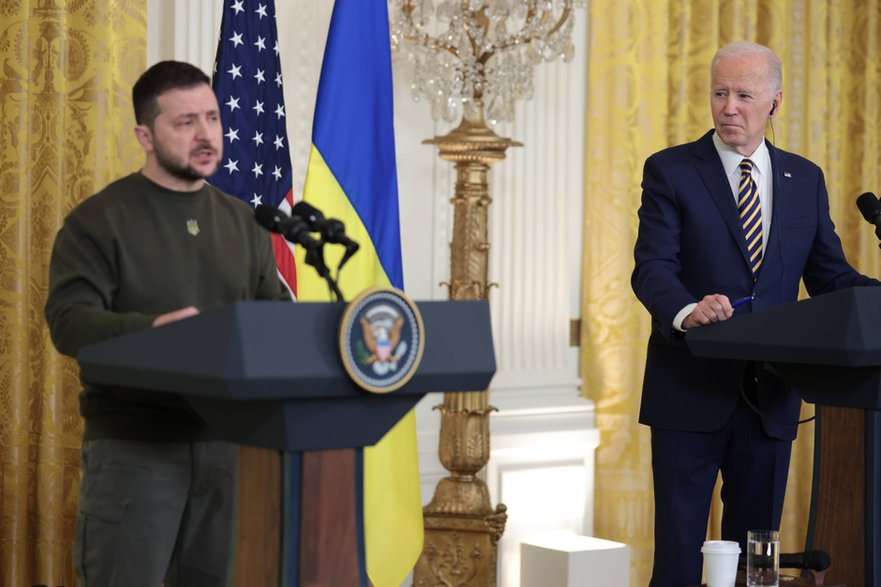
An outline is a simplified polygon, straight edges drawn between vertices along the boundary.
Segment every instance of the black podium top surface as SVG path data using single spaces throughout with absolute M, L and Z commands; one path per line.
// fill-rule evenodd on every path
M 686 333 L 686 341 L 694 356 L 771 362 L 850 367 L 881 366 L 881 287 L 855 287 L 745 315 L 691 330 Z
M 345 305 L 341 303 L 296 303 L 273 301 L 236 302 L 177 322 L 123 336 L 86 347 L 78 354 L 83 380 L 95 384 L 128 387 L 226 399 L 275 399 L 291 397 L 342 397 L 366 393 L 351 381 L 342 367 L 338 347 L 338 327 Z M 421 363 L 415 376 L 395 394 L 423 394 L 430 391 L 483 390 L 496 372 L 488 305 L 485 301 L 418 302 L 425 329 L 425 348 Z

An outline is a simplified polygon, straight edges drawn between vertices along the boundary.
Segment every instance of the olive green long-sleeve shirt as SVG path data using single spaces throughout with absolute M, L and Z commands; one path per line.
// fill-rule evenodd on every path
M 278 280 L 270 237 L 256 224 L 249 206 L 207 184 L 196 192 L 175 192 L 161 187 L 137 172 L 118 180 L 80 204 L 68 215 L 55 241 L 50 264 L 50 287 L 45 312 L 53 342 L 60 352 L 74 357 L 82 346 L 150 327 L 157 316 L 192 305 L 202 311 L 240 300 L 283 299 L 289 297 Z M 130 389 L 101 388 L 84 383 L 79 405 L 86 422 L 85 438 L 116 438 L 184 441 L 206 438 L 207 432 L 182 399 L 169 394 Z

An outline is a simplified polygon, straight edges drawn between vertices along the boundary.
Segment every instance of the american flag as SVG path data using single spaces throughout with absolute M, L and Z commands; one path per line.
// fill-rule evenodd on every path
M 289 214 L 293 204 L 291 161 L 286 129 L 285 110 L 275 14 L 274 0 L 225 0 L 213 79 L 213 87 L 219 103 L 224 131 L 224 157 L 220 167 L 210 180 L 213 185 L 255 207 L 260 204 L 278 207 Z M 293 295 L 297 292 L 293 252 L 288 244 L 278 235 L 273 234 L 273 242 L 279 273 Z

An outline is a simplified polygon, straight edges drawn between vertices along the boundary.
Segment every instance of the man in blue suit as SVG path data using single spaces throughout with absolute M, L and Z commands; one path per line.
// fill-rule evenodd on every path
M 820 167 L 803 158 L 776 148 L 764 139 L 765 125 L 779 110 L 782 98 L 782 66 L 775 53 L 763 46 L 742 41 L 719 49 L 711 64 L 711 108 L 715 129 L 692 143 L 673 147 L 652 155 L 645 163 L 632 287 L 652 318 L 639 421 L 650 426 L 655 506 L 655 552 L 651 587 L 682 587 L 701 582 L 702 560 L 700 550 L 706 531 L 712 492 L 719 471 L 723 479 L 722 539 L 739 541 L 744 552 L 749 529 L 779 529 L 792 441 L 796 435 L 801 399 L 769 372 L 752 363 L 692 357 L 683 340 L 686 330 L 797 300 L 801 278 L 811 296 L 851 286 L 881 284 L 856 272 L 847 262 L 830 216 L 824 177 Z

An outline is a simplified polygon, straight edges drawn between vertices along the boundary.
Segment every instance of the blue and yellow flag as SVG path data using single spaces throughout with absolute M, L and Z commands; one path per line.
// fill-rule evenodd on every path
M 349 300 L 368 287 L 382 285 L 403 288 L 393 122 L 392 78 L 387 4 L 385 0 L 336 0 L 322 67 L 313 126 L 312 146 L 304 190 L 304 200 L 322 210 L 325 216 L 343 220 L 347 235 L 362 247 L 344 267 L 339 276 L 339 287 Z M 398 587 L 415 564 L 422 550 L 423 532 L 414 415 L 411 411 L 376 446 L 364 449 L 364 523 L 367 572 L 374 587 Z M 299 300 L 330 300 L 325 282 L 310 270 L 297 275 Z M 328 267 L 335 270 L 343 253 L 342 247 L 327 246 L 325 259 Z

